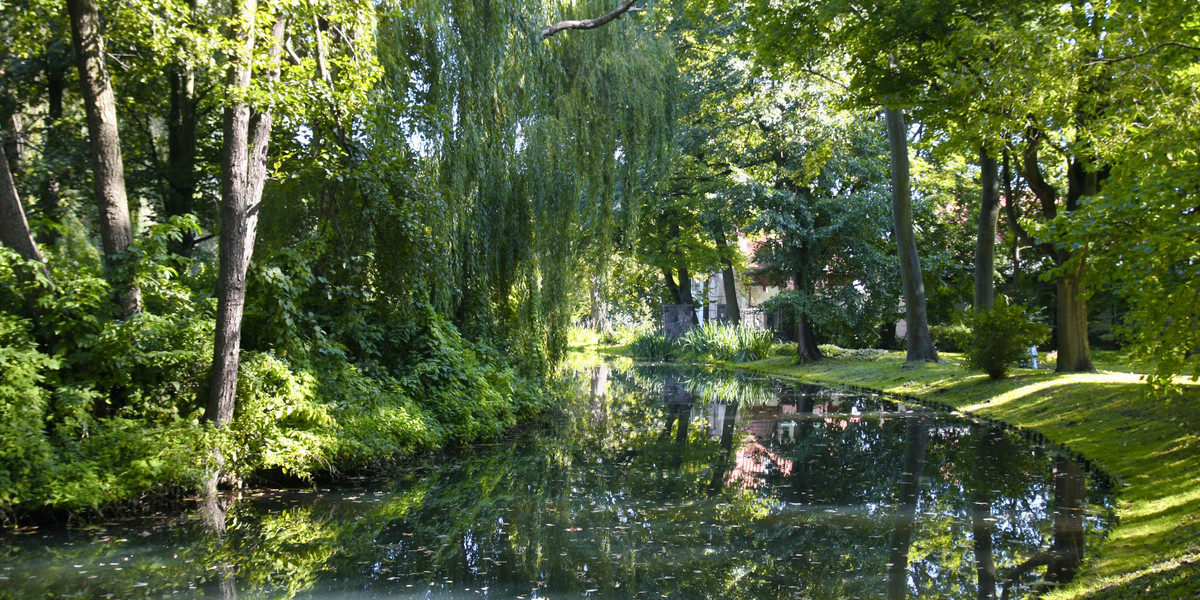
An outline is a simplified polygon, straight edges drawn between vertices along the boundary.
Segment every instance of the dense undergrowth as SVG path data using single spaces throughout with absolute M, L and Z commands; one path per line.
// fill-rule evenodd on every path
M 283 269 L 268 260 L 252 271 L 235 416 L 230 426 L 219 430 L 202 421 L 211 362 L 215 301 L 200 290 L 211 290 L 210 273 L 178 257 L 163 256 L 173 228 L 163 226 L 138 244 L 137 252 L 154 256 L 137 264 L 145 311 L 121 320 L 94 251 L 60 252 L 50 264 L 49 279 L 23 276 L 36 272 L 9 251 L 0 248 L 0 522 L 32 514 L 85 514 L 116 509 L 155 495 L 188 494 L 198 489 L 217 447 L 226 461 L 225 470 L 235 484 L 257 472 L 272 471 L 304 479 L 377 467 L 417 451 L 493 437 L 547 406 L 545 361 L 526 349 L 510 359 L 503 340 L 466 339 L 449 319 L 425 305 L 403 310 L 378 302 L 346 303 L 337 293 L 358 293 L 353 286 L 335 287 L 301 265 Z M 315 294 L 332 295 L 321 304 L 311 299 Z M 26 298 L 36 298 L 37 309 L 29 308 Z M 91 249 L 86 243 L 61 247 Z

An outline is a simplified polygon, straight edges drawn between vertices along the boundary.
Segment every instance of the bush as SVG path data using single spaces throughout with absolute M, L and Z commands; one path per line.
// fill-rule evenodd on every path
M 972 321 L 973 337 L 963 365 L 968 369 L 985 371 L 991 378 L 998 379 L 1003 378 L 1011 366 L 1023 358 L 1027 348 L 1044 340 L 1051 331 L 1044 324 L 1032 322 L 1026 314 L 1026 307 L 1018 304 L 1008 304 L 1006 299 L 1000 298 L 992 309 L 975 314 Z
M 956 319 L 953 323 L 942 325 L 934 325 L 929 327 L 931 337 L 936 348 L 952 352 L 964 352 L 970 347 L 973 336 L 971 327 L 966 322 L 960 322 Z
M 748 362 L 768 357 L 772 354 L 773 338 L 770 332 L 742 324 L 735 325 L 723 324 L 703 324 L 690 330 L 679 340 L 680 353 L 690 359 L 699 361 L 712 360 L 731 361 L 737 363 Z
M 817 347 L 826 357 L 851 361 L 860 361 L 867 362 L 880 360 L 888 355 L 890 351 L 880 349 L 870 348 L 847 349 L 831 344 L 822 344 Z M 790 344 L 789 346 L 793 353 L 795 350 L 795 344 Z

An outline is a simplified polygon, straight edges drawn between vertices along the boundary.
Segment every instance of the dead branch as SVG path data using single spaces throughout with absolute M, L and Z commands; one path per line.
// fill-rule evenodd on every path
M 641 12 L 645 9 L 632 6 L 637 0 L 623 0 L 622 4 L 614 10 L 600 17 L 594 19 L 566 20 L 555 23 L 543 29 L 541 35 L 545 39 L 565 30 L 583 30 L 601 27 L 618 18 L 626 12 Z

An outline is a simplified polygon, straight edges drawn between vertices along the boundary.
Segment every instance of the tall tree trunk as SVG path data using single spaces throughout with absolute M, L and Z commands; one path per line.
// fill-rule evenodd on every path
M 1054 340 L 1058 353 L 1057 372 L 1091 372 L 1095 370 L 1091 360 L 1087 331 L 1088 315 L 1083 280 L 1086 258 L 1080 255 L 1072 268 L 1064 268 L 1057 283 L 1056 320 L 1054 330 Z M 1058 215 L 1058 191 L 1043 178 L 1038 157 L 1038 148 L 1044 135 L 1031 125 L 1025 133 L 1026 145 L 1024 150 L 1022 174 L 1041 204 L 1043 220 L 1050 221 Z M 1079 160 L 1074 159 L 1068 172 L 1069 186 L 1065 208 L 1069 211 L 1078 207 L 1079 198 L 1098 193 L 1100 174 L 1086 172 Z M 1074 258 L 1069 251 L 1057 249 L 1049 242 L 1035 243 L 1010 211 L 1009 218 L 1017 234 L 1062 268 Z
M 1059 267 L 1065 267 L 1057 282 L 1057 307 L 1056 314 L 1058 359 L 1055 372 L 1094 372 L 1095 368 L 1091 360 L 1088 332 L 1088 312 L 1084 279 L 1086 264 L 1086 255 L 1064 250 L 1057 250 L 1056 261 Z M 1080 159 L 1076 158 L 1070 164 L 1066 210 L 1077 210 L 1081 197 L 1098 195 L 1101 173 L 1088 172 Z
M 253 112 L 248 104 L 240 102 L 226 108 L 224 114 L 221 188 L 222 202 L 221 211 L 222 229 L 219 244 L 218 302 L 213 362 L 208 403 L 204 417 L 220 428 L 233 419 L 238 378 L 241 324 L 245 300 L 246 279 L 256 236 L 261 198 L 267 172 L 267 159 L 272 117 L 269 111 Z M 252 72 L 252 56 L 255 45 L 254 24 L 257 0 L 240 0 L 235 6 L 236 40 L 241 46 L 241 52 L 233 58 L 228 74 L 228 83 L 235 93 L 250 87 Z M 272 63 L 268 68 L 267 78 L 271 81 L 279 81 L 278 63 L 285 22 L 280 18 L 272 28 Z
M 132 242 L 132 229 L 127 199 L 114 94 L 105 62 L 104 42 L 101 36 L 97 0 L 67 0 L 77 65 L 86 112 L 94 185 L 98 205 L 101 240 L 110 279 L 116 291 L 125 317 L 141 311 L 141 292 L 133 282 L 127 259 L 121 256 Z
M 902 600 L 907 597 L 907 581 L 908 557 L 915 520 L 926 456 L 928 433 L 924 417 L 910 415 L 906 415 L 904 462 L 899 485 L 897 507 L 890 547 L 888 574 L 888 592 L 887 596 L 889 600 Z
M 167 125 L 168 153 L 166 170 L 167 188 L 163 203 L 165 216 L 170 217 L 179 216 L 193 212 L 197 182 L 196 169 L 197 119 L 197 96 L 195 88 L 195 74 L 192 65 L 183 60 L 168 67 L 168 77 L 170 84 L 170 102 Z M 172 243 L 176 252 L 185 255 L 189 254 L 195 243 L 195 235 L 188 231 L 180 241 Z M 193 1 L 190 9 L 196 9 Z
M 590 278 L 590 317 L 592 326 L 595 331 L 602 333 L 611 330 L 611 325 L 608 318 L 607 305 L 605 301 L 603 290 L 603 277 L 598 275 Z
M 69 49 L 55 41 L 47 50 L 44 69 L 47 94 L 47 110 L 44 124 L 46 132 L 43 156 L 51 166 L 41 194 L 40 204 L 42 213 L 53 220 L 59 220 L 61 208 L 61 184 L 58 174 L 58 163 L 66 148 L 68 136 L 62 123 L 63 112 L 63 101 L 70 59 Z M 57 233 L 50 227 L 40 234 L 44 244 L 51 245 L 57 242 Z
M 1019 223 L 1016 222 L 1017 218 L 1010 166 L 1010 156 L 1006 147 L 1003 155 L 1002 172 L 1002 177 L 1004 188 L 1004 204 L 1006 215 L 1009 221 L 1009 226 L 1012 231 L 1013 239 L 1011 251 L 1012 273 L 1012 294 L 1015 299 L 1019 293 L 1021 276 L 1020 261 L 1020 249 L 1021 237 L 1018 232 Z
M 988 154 L 986 147 L 980 147 L 980 160 L 982 191 L 982 199 L 978 222 L 975 258 L 974 308 L 976 313 L 991 309 L 994 303 L 995 237 L 1000 208 L 1000 189 L 997 174 L 997 161 Z
M 723 254 L 721 260 L 722 268 L 723 289 L 726 302 L 726 313 L 729 324 L 737 325 L 741 322 L 740 307 L 738 303 L 737 286 L 732 261 L 727 254 Z M 723 223 L 717 223 L 714 229 L 714 239 L 719 249 L 728 252 L 736 250 L 736 246 L 729 244 L 725 235 Z
M 907 335 L 907 362 L 937 362 L 938 356 L 929 333 L 922 273 L 913 229 L 909 162 L 907 150 L 907 128 L 902 110 L 885 107 L 884 112 L 887 126 L 892 172 L 892 193 L 894 222 L 906 309 Z
M 20 115 L 16 112 L 0 111 L 0 145 L 6 154 L 9 168 L 11 172 L 20 172 L 23 167 L 25 156 L 21 137 L 23 128 Z

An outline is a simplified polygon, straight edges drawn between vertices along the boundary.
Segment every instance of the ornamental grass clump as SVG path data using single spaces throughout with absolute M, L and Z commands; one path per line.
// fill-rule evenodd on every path
M 674 359 L 679 351 L 678 342 L 671 340 L 667 340 L 662 333 L 647 332 L 636 337 L 630 344 L 630 351 L 636 358 L 655 361 L 665 361 Z
M 1005 377 L 1010 367 L 1026 356 L 1027 349 L 1039 343 L 1049 335 L 1050 331 L 1046 325 L 1031 321 L 1026 312 L 1026 307 L 1018 304 L 1008 304 L 1006 299 L 1000 298 L 992 309 L 975 314 L 972 320 L 973 337 L 963 366 L 971 370 L 982 370 L 995 380 Z
M 712 360 L 729 361 L 737 363 L 749 362 L 770 356 L 772 352 L 773 339 L 770 332 L 742 324 L 734 325 L 717 323 L 719 324 L 705 324 L 692 328 L 679 341 L 682 355 L 690 359 L 699 361 Z

